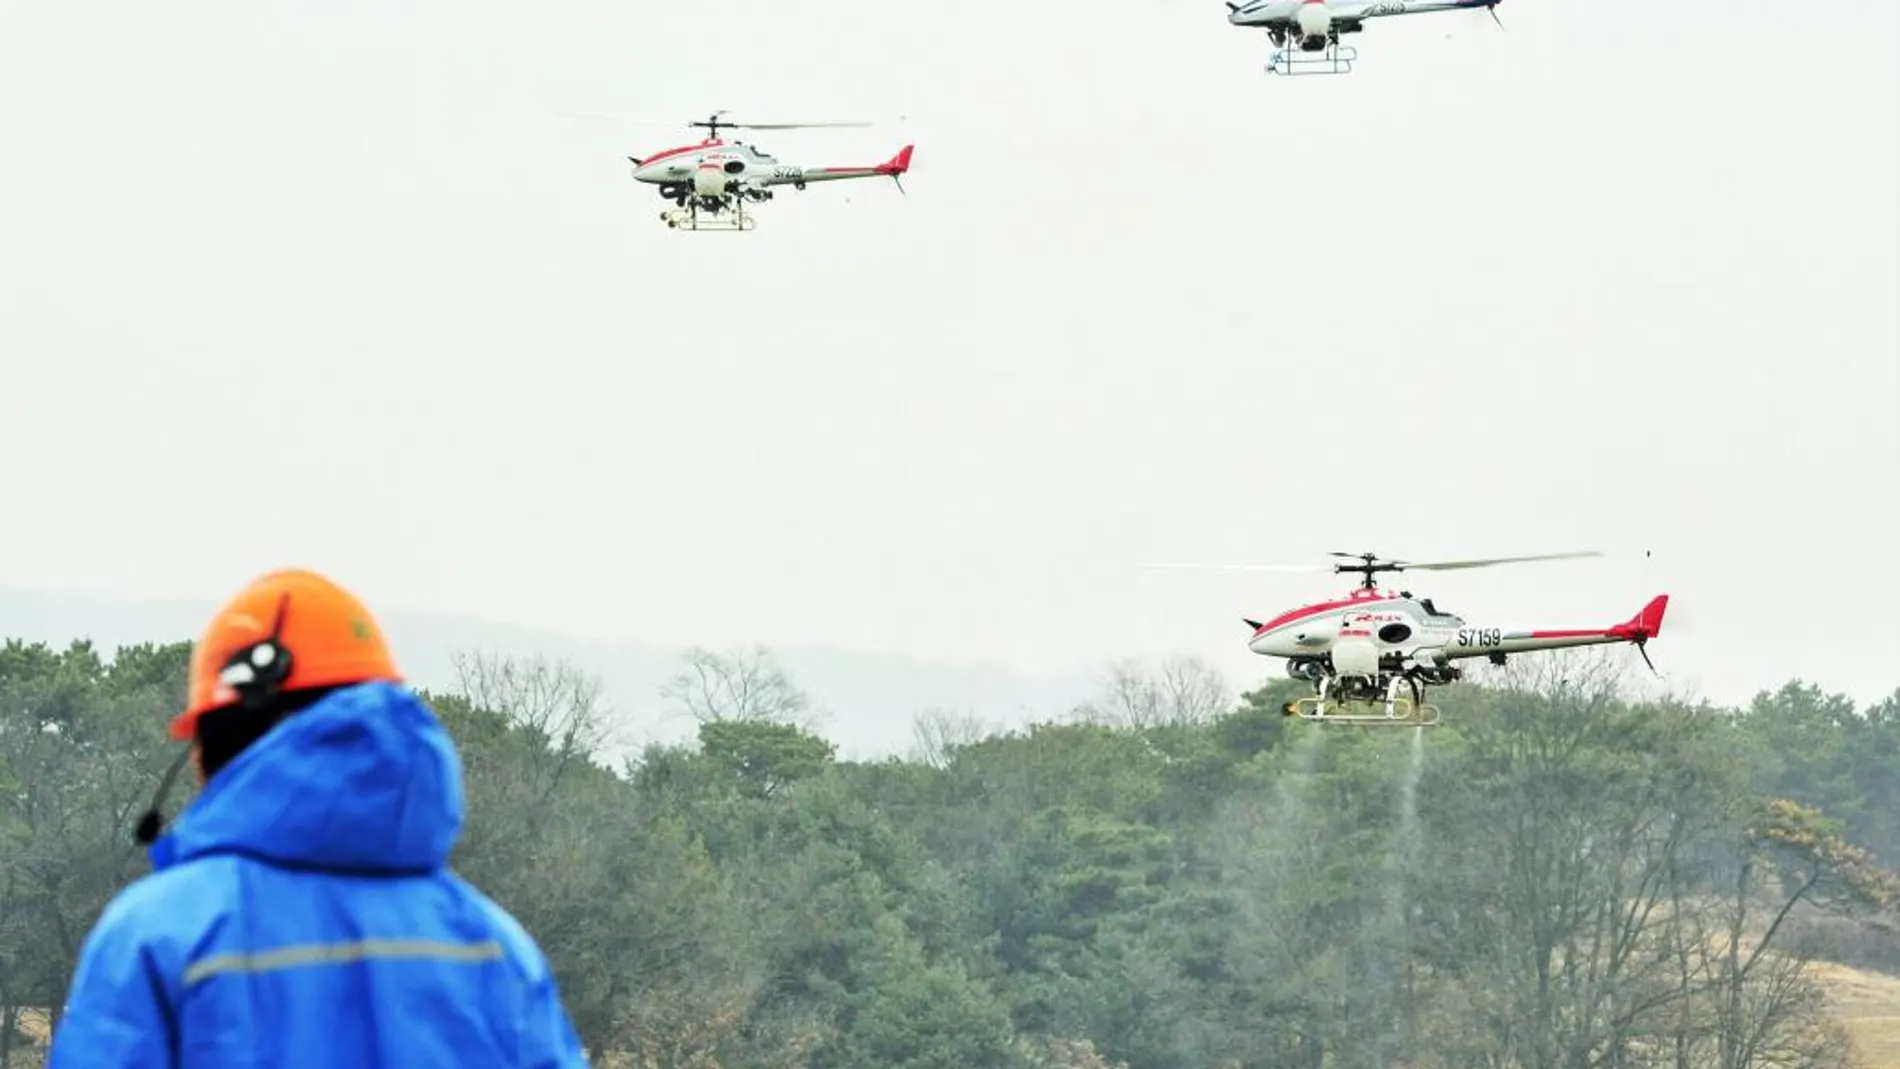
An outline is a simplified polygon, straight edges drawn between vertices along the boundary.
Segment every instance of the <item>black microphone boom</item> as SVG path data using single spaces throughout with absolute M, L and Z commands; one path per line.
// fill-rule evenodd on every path
M 139 819 L 134 835 L 136 843 L 147 846 L 156 842 L 163 827 L 162 806 L 178 774 L 190 755 L 190 746 L 183 747 L 167 771 L 155 793 L 150 807 Z

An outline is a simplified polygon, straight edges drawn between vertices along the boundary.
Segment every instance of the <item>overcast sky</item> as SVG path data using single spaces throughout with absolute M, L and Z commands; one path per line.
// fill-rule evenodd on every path
M 294 561 L 328 569 L 375 602 L 661 644 L 818 643 L 1063 671 L 1121 654 L 1205 653 L 1242 681 L 1278 668 L 1246 653 L 1240 615 L 1262 616 L 1350 584 L 1341 578 L 1141 571 L 1156 560 L 1305 563 L 1334 548 L 1420 558 L 1602 549 L 1611 559 L 1406 579 L 1477 623 L 1555 626 L 1620 622 L 1656 590 L 1676 595 L 1654 657 L 1679 685 L 1728 700 L 1799 674 L 1868 700 L 1900 683 L 1890 617 L 1899 537 L 1895 4 L 1840 0 L 1819 20 L 1785 4 L 1506 0 L 1499 31 L 1482 12 L 1381 20 L 1357 38 L 1361 66 L 1348 78 L 1270 78 L 1265 37 L 1228 26 L 1218 0 L 731 2 L 90 3 L 9 3 L 0 26 L 0 336 L 0 582 L 158 597 L 220 596 L 263 568 Z M 916 142 L 907 198 L 883 181 L 780 194 L 751 235 L 669 233 L 624 160 L 695 139 L 682 127 L 567 118 L 577 112 L 682 122 L 719 108 L 759 121 L 883 120 L 868 130 L 774 132 L 752 138 L 789 163 L 873 164 Z

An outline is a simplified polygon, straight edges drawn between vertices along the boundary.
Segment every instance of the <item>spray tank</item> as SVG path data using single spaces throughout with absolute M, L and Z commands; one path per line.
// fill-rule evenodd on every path
M 1296 21 L 1303 39 L 1303 45 L 1309 50 L 1323 47 L 1330 34 L 1332 23 L 1332 14 L 1323 0 L 1306 0 L 1298 10 Z
M 704 197 L 716 197 L 724 195 L 728 179 L 724 171 L 718 164 L 703 161 L 694 172 L 693 187 L 696 195 Z

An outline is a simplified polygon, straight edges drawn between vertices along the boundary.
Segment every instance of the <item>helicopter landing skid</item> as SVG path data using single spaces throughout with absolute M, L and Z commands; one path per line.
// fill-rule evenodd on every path
M 1383 699 L 1377 698 L 1375 689 L 1369 694 L 1358 686 L 1347 686 L 1337 679 L 1327 678 L 1318 682 L 1315 695 L 1288 702 L 1283 709 L 1284 714 L 1310 720 L 1373 726 L 1435 727 L 1442 718 L 1439 708 L 1423 701 L 1417 684 L 1400 675 L 1387 678 Z M 1409 685 L 1413 693 L 1407 696 L 1401 689 Z M 1368 708 L 1381 710 L 1377 712 L 1365 712 Z
M 1369 726 L 1420 727 L 1435 727 L 1443 720 L 1439 707 L 1429 703 L 1414 704 L 1408 696 L 1400 696 L 1384 701 L 1359 702 L 1310 696 L 1287 703 L 1284 708 L 1285 714 L 1313 721 Z M 1367 709 L 1383 711 L 1349 711 Z
M 1267 73 L 1285 76 L 1308 75 L 1334 75 L 1351 73 L 1357 58 L 1356 50 L 1353 46 L 1334 43 L 1319 52 L 1306 52 L 1301 50 L 1295 42 L 1276 48 L 1265 69 Z
M 693 231 L 751 231 L 757 227 L 756 218 L 744 212 L 743 207 L 737 207 L 729 214 L 700 213 L 696 208 L 674 208 L 659 214 L 669 229 Z

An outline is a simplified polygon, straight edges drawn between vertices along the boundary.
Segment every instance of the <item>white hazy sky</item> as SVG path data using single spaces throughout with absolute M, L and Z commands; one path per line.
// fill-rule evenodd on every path
M 1900 684 L 1888 609 L 1900 594 L 1896 171 L 1896 4 L 1839 0 L 1819 19 L 1786 4 L 1506 0 L 1499 31 L 1482 12 L 1382 20 L 1358 38 L 1360 70 L 1346 78 L 1268 78 L 1265 36 L 1228 27 L 1218 0 L 720 2 L 91 3 L 9 3 L 0 27 L 0 581 L 158 597 L 221 595 L 259 569 L 296 561 L 329 569 L 377 602 L 658 643 L 820 643 L 1061 671 L 1121 654 L 1203 653 L 1237 675 L 1278 670 L 1245 652 L 1239 622 L 1345 586 L 1339 578 L 1139 571 L 1147 560 L 1307 562 L 1334 548 L 1424 558 L 1595 548 L 1623 557 L 1407 580 L 1477 622 L 1562 625 L 1621 621 L 1654 589 L 1677 598 L 1654 655 L 1679 684 L 1728 700 L 1799 674 L 1867 700 Z M 916 142 L 907 198 L 883 182 L 781 194 L 752 235 L 667 233 L 624 159 L 693 139 L 686 129 L 563 118 L 583 111 L 683 122 L 721 107 L 758 121 L 895 120 L 875 128 L 755 136 L 789 163 L 875 163 Z

